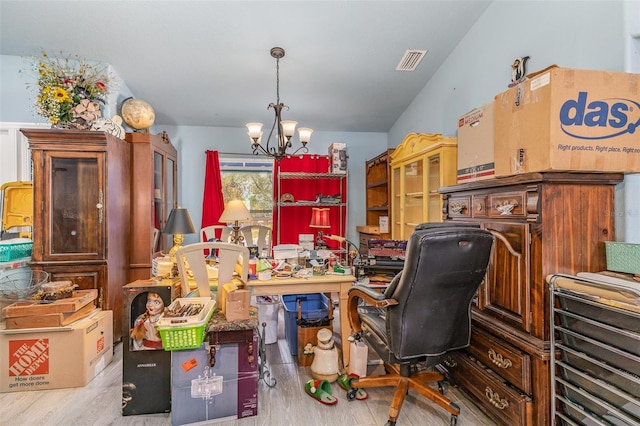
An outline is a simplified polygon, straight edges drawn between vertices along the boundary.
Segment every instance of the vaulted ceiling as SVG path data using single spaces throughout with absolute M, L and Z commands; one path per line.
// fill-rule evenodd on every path
M 37 56 L 43 48 L 51 55 L 61 52 L 110 63 L 136 98 L 147 100 L 156 110 L 156 124 L 239 127 L 250 121 L 261 121 L 270 127 L 274 114 L 267 110 L 268 103 L 276 102 L 276 60 L 269 54 L 273 46 L 283 47 L 287 53 L 280 61 L 280 100 L 291 108 L 282 114 L 288 119 L 297 120 L 300 126 L 329 131 L 387 132 L 488 6 L 491 0 L 407 1 L 44 1 L 1 1 L 0 5 L 0 55 Z M 429 51 L 413 72 L 395 70 L 406 50 L 424 50 Z

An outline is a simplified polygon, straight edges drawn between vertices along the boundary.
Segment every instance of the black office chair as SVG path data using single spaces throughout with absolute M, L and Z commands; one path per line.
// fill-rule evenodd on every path
M 426 383 L 438 381 L 438 389 L 444 391 L 440 382 L 445 378 L 432 368 L 442 360 L 447 352 L 467 347 L 470 343 L 471 323 L 470 307 L 472 299 L 485 276 L 491 253 L 493 242 L 492 234 L 475 226 L 444 224 L 422 224 L 411 234 L 407 243 L 406 259 L 402 272 L 394 278 L 384 294 L 363 286 L 355 286 L 350 289 L 348 301 L 349 319 L 353 332 L 363 337 L 382 359 L 389 374 L 361 378 L 350 383 L 353 388 L 364 388 L 393 385 L 396 389 L 389 411 L 388 425 L 395 425 L 407 391 L 412 390 L 429 399 L 451 413 L 451 424 L 455 426 L 460 410 L 457 405 Z

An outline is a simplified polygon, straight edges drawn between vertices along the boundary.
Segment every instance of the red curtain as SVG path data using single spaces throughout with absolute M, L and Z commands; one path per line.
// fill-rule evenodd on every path
M 285 179 L 279 179 L 278 172 L 328 173 L 329 161 L 328 156 L 306 154 L 297 156 L 283 158 L 274 173 L 274 197 L 280 197 L 284 194 L 291 194 L 296 202 L 307 201 L 314 202 L 318 195 L 330 196 L 342 193 L 346 203 L 346 180 L 321 178 Z M 274 229 L 279 231 L 278 238 L 274 238 L 275 243 L 284 244 L 298 244 L 298 234 L 314 234 L 314 239 L 319 230 L 309 227 L 312 214 L 312 206 L 288 206 L 280 208 L 280 218 L 277 214 L 277 209 L 274 209 Z M 346 207 L 342 209 L 336 208 L 330 208 L 330 220 L 331 228 L 321 230 L 326 234 L 345 235 Z M 328 246 L 337 247 L 338 243 L 334 241 L 326 241 Z M 280 191 L 278 194 L 278 180 L 280 184 Z M 342 222 L 342 230 L 339 229 Z M 343 213 L 341 218 L 340 211 Z
M 214 151 L 206 150 L 206 162 L 202 214 L 201 227 L 220 224 L 219 219 L 224 209 L 224 202 L 222 190 L 222 183 L 219 160 L 218 151 Z M 216 237 L 220 239 L 220 231 L 216 229 Z M 205 237 L 201 234 L 200 238 L 203 242 Z

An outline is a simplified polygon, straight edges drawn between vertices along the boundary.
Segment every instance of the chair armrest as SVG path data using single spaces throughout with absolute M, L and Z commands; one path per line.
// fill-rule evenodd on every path
M 394 299 L 387 299 L 384 294 L 367 287 L 359 285 L 350 288 L 348 292 L 348 300 L 347 304 L 349 321 L 353 332 L 358 333 L 362 331 L 360 319 L 358 313 L 358 304 L 359 300 L 363 300 L 376 308 L 386 308 L 390 306 L 396 305 L 399 303 Z

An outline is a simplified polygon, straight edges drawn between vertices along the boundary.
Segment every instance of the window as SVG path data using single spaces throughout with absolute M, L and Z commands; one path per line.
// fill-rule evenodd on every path
M 250 224 L 272 227 L 273 199 L 273 172 L 274 164 L 273 159 L 265 158 L 230 156 L 220 155 L 220 166 L 222 182 L 222 189 L 225 205 L 229 200 L 238 199 L 244 200 L 254 219 Z

